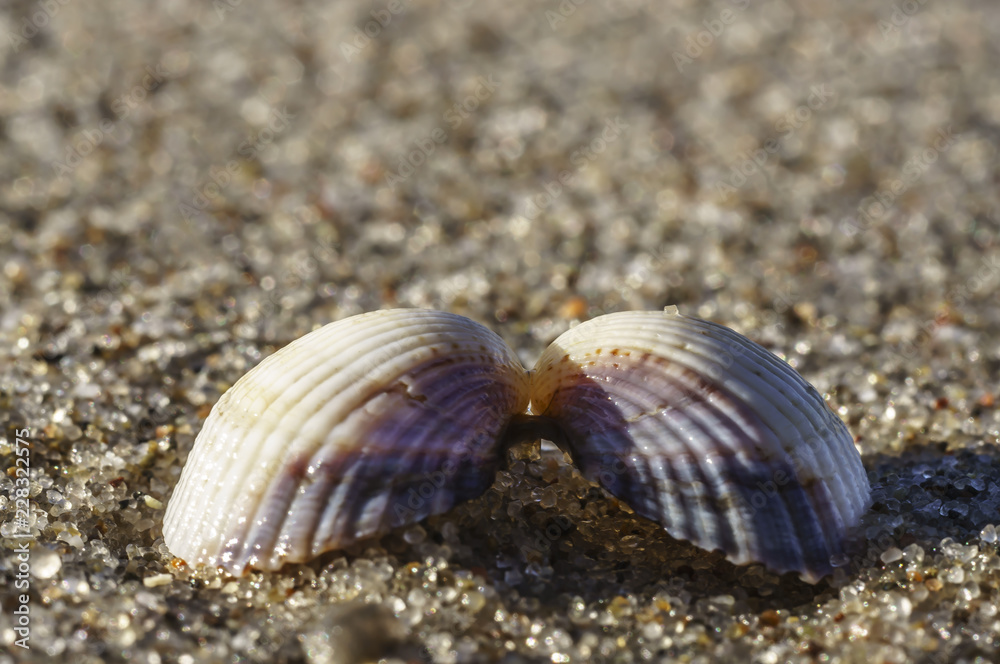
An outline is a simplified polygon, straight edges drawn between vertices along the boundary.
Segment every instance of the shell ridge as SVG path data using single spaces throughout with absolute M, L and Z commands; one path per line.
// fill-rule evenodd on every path
M 754 431 L 759 433 L 753 440 L 758 446 L 755 452 L 762 452 L 760 436 L 766 434 L 760 422 L 752 422 L 751 413 L 740 412 L 739 407 L 733 410 L 723 409 L 716 403 L 694 392 L 689 398 L 692 402 L 689 406 L 671 416 L 679 426 L 685 419 L 691 428 L 697 429 L 701 434 L 701 441 L 709 443 L 709 449 L 697 449 L 696 457 L 700 460 L 698 465 L 709 489 L 712 493 L 711 499 L 718 505 L 723 503 L 719 490 L 724 488 L 727 475 L 719 472 L 715 473 L 718 482 L 709 481 L 709 470 L 706 465 L 715 465 L 716 460 L 723 469 L 733 463 L 744 467 L 755 459 L 748 458 L 747 450 L 742 450 L 736 445 L 741 432 Z M 722 514 L 718 521 L 727 525 L 732 543 L 731 547 L 718 546 L 728 553 L 734 552 L 737 540 L 744 541 L 744 550 L 750 550 L 757 546 L 750 533 L 741 528 L 736 514 Z M 679 433 L 688 430 L 682 426 L 673 433 L 682 442 L 686 436 Z M 690 388 L 679 381 L 674 388 L 683 393 Z M 666 421 L 666 412 L 658 418 Z M 693 438 L 690 434 L 686 437 L 693 442 Z M 739 421 L 733 416 L 738 415 Z M 735 405 L 735 401 L 728 404 Z
M 471 409 L 455 407 L 459 411 L 457 416 L 446 417 L 438 402 L 450 402 L 454 406 L 460 406 L 462 402 L 456 403 L 452 400 L 457 396 L 466 397 L 474 401 L 480 398 L 475 392 L 484 392 L 488 386 L 500 383 L 502 378 L 506 378 L 503 372 L 480 367 L 476 374 L 476 381 L 469 380 L 442 383 L 445 391 L 427 393 L 423 401 L 403 419 L 395 417 L 383 424 L 391 423 L 399 430 L 411 431 L 418 427 L 424 432 L 416 439 L 410 439 L 397 466 L 406 467 L 409 459 L 427 450 L 426 439 L 440 433 L 441 429 L 451 426 L 473 427 L 478 430 L 483 428 L 483 417 L 470 418 Z M 492 409 L 482 413 L 494 420 L 488 435 L 496 439 L 512 412 L 505 418 L 499 416 L 502 409 Z M 416 382 L 425 380 L 428 373 L 435 373 L 437 362 L 432 358 L 427 362 L 411 371 Z M 512 381 L 506 384 L 507 392 L 504 401 L 510 404 L 516 404 L 517 400 L 513 394 L 518 388 Z M 427 425 L 417 426 L 420 420 L 430 420 Z M 419 474 L 428 475 L 433 469 L 426 469 Z M 369 444 L 367 449 L 371 452 L 377 451 Z M 506 410 L 513 411 L 515 407 L 507 406 Z M 384 438 L 393 439 L 391 433 Z M 498 441 L 494 441 L 491 446 L 495 447 Z M 448 449 L 444 445 L 438 449 Z
M 747 490 L 736 494 L 743 503 L 751 506 L 754 514 L 762 513 L 775 528 L 770 529 L 781 540 L 781 533 L 786 533 L 784 546 L 777 549 L 782 557 L 792 548 L 794 563 L 784 562 L 785 570 L 796 569 L 802 564 L 815 565 L 815 561 L 808 561 L 807 551 L 816 550 L 830 551 L 832 547 L 820 525 L 819 504 L 811 499 L 792 467 L 787 453 L 778 458 L 772 458 L 749 456 L 735 447 L 736 438 L 713 434 L 725 431 L 737 433 L 740 425 L 729 417 L 727 412 L 718 408 L 711 400 L 701 404 L 705 409 L 695 407 L 684 410 L 692 423 L 700 428 L 705 438 L 719 445 L 724 445 L 728 453 L 717 458 L 727 468 L 726 480 L 719 485 L 740 484 L 733 481 L 740 477 L 749 476 L 753 478 L 752 484 L 743 483 Z M 769 553 L 768 537 L 757 538 L 751 550 L 753 556 L 760 560 L 776 560 Z M 766 502 L 758 507 L 753 502 L 758 492 Z M 788 479 L 779 482 L 779 471 Z M 750 430 L 762 431 L 759 425 Z M 828 561 L 829 553 L 821 558 Z M 706 418 L 715 417 L 714 423 Z M 776 496 L 781 498 L 779 502 L 774 501 Z M 821 481 L 816 484 L 824 488 Z
M 636 440 L 641 438 L 649 445 L 658 447 L 656 451 L 664 465 L 673 469 L 671 460 L 685 454 L 697 459 L 705 456 L 706 450 L 692 447 L 690 437 L 680 433 L 685 430 L 676 426 L 679 419 L 691 417 L 690 408 L 685 408 L 684 402 L 698 401 L 705 404 L 709 403 L 703 396 L 671 374 L 663 374 L 662 379 L 669 390 L 652 389 L 642 378 L 631 372 L 624 376 L 622 381 L 615 383 L 616 389 L 626 385 L 630 388 L 626 394 L 617 391 L 608 397 L 620 408 L 622 398 L 631 398 L 647 389 L 652 398 L 639 406 L 645 406 L 652 401 L 666 402 L 655 410 L 643 409 L 639 414 L 623 418 L 638 453 L 649 456 L 653 455 L 653 449 L 644 449 Z M 663 473 L 655 473 L 662 486 L 658 494 L 661 498 L 660 514 L 643 514 L 665 526 L 664 517 L 671 523 L 678 520 L 667 515 L 678 513 L 676 506 L 662 503 L 664 497 L 675 501 L 681 499 L 688 504 L 687 495 L 679 492 L 682 485 L 691 482 L 694 478 L 678 476 L 669 479 Z M 701 463 L 697 463 L 703 481 L 708 481 Z M 691 514 L 690 509 L 681 509 L 679 514 Z M 661 431 L 654 433 L 652 429 L 657 424 L 661 427 Z M 735 542 L 730 523 L 726 520 L 731 536 Z M 703 427 L 703 440 L 710 439 Z M 716 488 L 705 483 L 713 494 Z M 703 510 L 694 513 L 701 519 Z M 702 527 L 700 532 L 707 532 L 707 527 Z
M 702 526 L 699 531 L 698 541 L 723 550 L 729 555 L 738 548 L 736 530 L 730 522 L 726 514 L 719 514 L 707 509 L 706 501 L 718 505 L 720 501 L 716 479 L 722 479 L 717 473 L 715 478 L 710 477 L 705 463 L 708 457 L 704 450 L 696 450 L 689 444 L 685 446 L 684 426 L 679 417 L 686 417 L 690 425 L 701 429 L 701 425 L 690 417 L 690 413 L 686 411 L 676 419 L 651 415 L 649 421 L 660 425 L 661 431 L 665 430 L 686 450 L 692 488 L 696 493 L 696 510 L 695 514 Z M 672 455 L 664 453 L 664 460 L 669 466 Z M 698 487 L 695 482 L 699 483 L 703 488 L 703 492 L 697 492 Z M 718 533 L 720 537 L 714 537 L 712 533 Z
M 772 391 L 767 384 L 755 377 L 741 366 L 739 375 L 742 385 L 737 386 L 743 389 L 732 392 L 751 408 L 756 405 L 766 405 L 770 413 L 768 418 L 762 418 L 775 433 L 775 439 L 781 442 L 782 436 L 778 433 L 784 424 L 792 424 L 795 418 L 788 409 L 787 398 L 776 401 L 770 397 Z M 681 349 L 671 345 L 670 348 L 682 351 L 682 355 L 677 353 L 667 354 L 664 346 L 660 345 L 654 352 L 659 352 L 659 356 L 671 362 L 682 364 L 696 374 L 703 376 L 723 376 L 736 365 L 736 361 L 729 368 L 723 366 L 709 353 L 694 352 L 689 348 Z M 642 340 L 652 342 L 661 341 L 652 336 Z M 615 345 L 622 346 L 621 340 L 615 340 Z M 639 346 L 635 346 L 632 350 L 645 350 Z M 800 439 L 805 440 L 808 436 L 803 436 L 800 429 Z M 722 380 L 716 380 L 717 384 L 722 385 Z M 582 325 L 572 330 L 579 331 Z M 785 364 L 785 368 L 792 369 Z
M 611 331 L 627 336 L 630 340 L 637 339 L 662 352 L 667 347 L 679 351 L 684 355 L 701 360 L 706 363 L 688 367 L 704 375 L 724 375 L 733 366 L 720 366 L 717 344 L 707 342 L 704 335 L 691 335 L 684 325 L 668 318 L 664 322 L 668 328 L 669 340 L 663 338 L 664 332 L 653 325 L 647 325 L 636 330 L 625 325 L 625 320 L 617 329 L 609 325 L 604 331 L 611 337 Z M 771 369 L 771 374 L 781 378 L 783 382 L 790 380 L 800 387 L 816 391 L 785 362 L 781 360 L 755 342 L 723 326 L 710 322 L 679 315 L 679 319 L 715 336 L 708 337 L 714 341 L 720 341 L 719 336 L 725 337 L 727 350 L 739 350 L 733 355 L 733 364 L 750 351 Z M 741 375 L 749 385 L 754 375 L 752 369 Z M 633 312 L 621 312 L 608 315 L 626 317 Z M 663 353 L 663 357 L 674 360 L 673 353 Z M 787 395 L 784 399 L 773 403 L 777 405 L 787 401 Z M 654 314 L 660 312 L 634 312 L 639 314 Z M 767 396 L 770 390 L 762 390 L 762 396 Z M 582 325 L 574 329 L 578 335 Z M 713 371 L 713 365 L 718 367 L 718 372 Z M 684 347 L 679 347 L 678 342 L 683 342 Z M 616 340 L 617 345 L 622 345 L 620 340 Z M 650 316 L 636 316 L 645 319 Z M 741 372 L 747 368 L 741 366 Z
M 718 507 L 724 503 L 719 492 L 725 485 L 744 487 L 735 481 L 741 477 L 752 476 L 757 482 L 748 484 L 746 490 L 734 494 L 748 505 L 758 484 L 771 480 L 769 475 L 762 476 L 754 468 L 770 468 L 761 458 L 750 458 L 728 443 L 731 439 L 715 434 L 721 429 L 735 432 L 740 430 L 736 422 L 716 404 L 694 391 L 688 398 L 691 402 L 687 407 L 676 410 L 672 421 L 666 417 L 648 416 L 653 420 L 659 422 L 671 437 L 683 445 L 685 441 L 696 442 L 691 430 L 697 430 L 700 434 L 698 447 L 686 445 L 687 459 L 682 456 L 682 460 L 700 473 L 700 480 L 705 488 L 704 496 L 697 495 L 698 509 L 684 516 L 698 518 L 704 525 L 706 515 L 712 514 L 715 528 L 702 527 L 697 538 L 690 538 L 703 545 L 721 549 L 731 556 L 747 559 L 754 558 L 781 562 L 768 553 L 767 542 L 751 536 L 752 532 L 738 527 L 738 514 L 734 511 L 719 513 L 706 505 L 705 500 Z M 773 526 L 769 530 L 776 535 L 784 533 L 785 545 L 779 554 L 784 557 L 788 546 L 792 547 L 795 561 L 801 559 L 801 546 L 798 540 L 800 530 L 794 521 L 786 492 L 781 492 L 781 501 L 769 507 L 768 514 L 771 518 L 767 525 L 778 524 L 777 533 Z M 712 473 L 707 466 L 714 450 L 714 460 L 726 471 Z M 690 388 L 682 383 L 674 388 L 682 394 Z M 676 457 L 675 453 L 665 450 L 663 454 L 668 461 Z M 685 482 L 692 483 L 699 479 L 690 473 Z M 674 530 L 661 517 L 656 519 L 669 530 Z M 736 544 L 737 533 L 741 534 L 742 548 Z M 774 459 L 783 466 L 788 466 L 785 459 Z M 663 436 L 648 436 L 653 441 L 662 440 Z M 711 448 L 701 447 L 706 442 Z M 743 424 L 749 424 L 745 415 Z M 705 420 L 709 415 L 714 421 Z M 794 483 L 799 483 L 792 475 Z
M 573 378 L 575 391 L 584 393 L 571 396 L 568 388 L 558 387 L 544 414 L 556 418 L 570 435 L 574 461 L 582 466 L 588 479 L 598 483 L 613 495 L 627 502 L 638 513 L 676 532 L 678 537 L 691 539 L 695 527 L 690 519 L 676 519 L 671 516 L 692 514 L 688 495 L 679 489 L 683 483 L 691 481 L 681 476 L 679 468 L 668 460 L 686 450 L 682 441 L 676 437 L 655 441 L 658 445 L 673 444 L 676 450 L 663 453 L 654 465 L 650 452 L 637 444 L 635 427 L 628 425 L 620 405 L 601 383 L 586 373 L 586 369 L 580 366 Z M 617 433 L 612 438 L 605 435 L 609 428 Z M 647 443 L 655 440 L 647 437 Z
M 294 423 L 282 425 L 282 420 L 273 416 L 274 412 L 297 410 L 296 416 L 301 418 L 309 393 L 327 387 L 325 380 L 317 386 L 315 376 L 342 374 L 345 367 L 336 367 L 340 347 L 351 342 L 355 338 L 369 339 L 393 334 L 391 320 L 381 320 L 388 316 L 374 316 L 365 319 L 380 323 L 374 334 L 369 330 L 346 336 L 336 345 L 324 343 L 328 337 L 350 326 L 350 318 L 335 322 L 313 331 L 272 354 L 234 385 L 234 393 L 241 398 L 232 405 L 231 410 L 220 410 L 211 428 L 203 431 L 209 441 L 215 440 L 218 427 L 229 428 L 233 410 L 250 400 L 260 398 L 257 387 L 259 376 L 267 376 L 270 380 L 264 385 L 273 396 L 245 430 L 240 442 L 242 461 L 230 464 L 228 477 L 266 484 L 280 473 L 285 463 L 255 464 L 264 449 L 282 446 L 283 431 L 295 430 Z M 238 505 L 235 510 L 220 509 L 219 500 L 225 501 L 226 482 L 218 482 L 211 498 L 217 512 L 229 512 L 229 527 L 245 532 L 251 525 L 260 507 L 251 516 L 249 505 Z M 364 362 L 368 359 L 364 353 L 352 356 L 351 363 Z M 205 454 L 211 453 L 212 444 L 205 447 Z M 239 517 L 246 517 L 241 527 Z
M 314 520 L 313 529 L 318 528 L 318 535 L 311 549 L 317 550 L 329 545 L 345 544 L 378 530 L 385 520 L 385 514 L 377 514 L 372 508 L 371 517 L 378 516 L 378 522 L 369 523 L 361 518 L 362 509 L 379 499 L 387 506 L 393 502 L 390 494 L 399 477 L 414 473 L 419 478 L 428 477 L 450 458 L 446 455 L 438 457 L 447 446 L 436 447 L 427 443 L 442 439 L 441 432 L 449 428 L 483 428 L 482 417 L 472 420 L 467 417 L 444 419 L 435 405 L 437 401 L 447 400 L 456 394 L 469 394 L 471 385 L 455 383 L 447 386 L 448 392 L 429 395 L 426 401 L 414 399 L 407 389 L 398 389 L 400 385 L 390 385 L 355 411 L 368 416 L 366 411 L 394 413 L 389 419 L 381 419 L 376 429 L 354 427 L 348 419 L 333 427 L 328 420 L 315 426 L 320 429 L 331 428 L 327 439 L 320 442 L 319 448 L 344 447 L 333 443 L 330 438 L 335 437 L 343 441 L 359 438 L 369 441 L 358 451 L 357 463 L 350 474 L 342 476 L 329 487 L 329 491 L 335 491 L 337 486 L 344 484 L 343 493 L 357 493 L 370 483 L 379 484 L 377 477 L 388 477 L 391 485 L 383 492 L 374 494 L 364 500 L 353 497 L 344 510 L 345 499 L 328 498 L 328 508 Z M 427 369 L 435 367 L 435 357 L 415 367 L 410 372 L 418 382 L 423 379 Z M 495 448 L 505 420 L 496 419 L 489 427 Z M 401 448 L 386 448 L 374 441 L 398 440 L 405 435 L 406 445 Z M 479 383 L 485 388 L 498 372 L 482 370 Z M 384 472 L 382 459 L 392 459 L 393 472 Z M 414 460 L 422 457 L 425 465 L 434 460 L 434 467 L 419 467 Z M 442 486 L 435 493 L 439 501 L 447 492 Z M 490 450 L 475 450 L 478 457 L 488 456 Z M 324 464 L 324 475 L 330 475 L 329 467 Z M 378 498 L 381 493 L 386 495 L 385 499 Z M 332 518 L 339 513 L 340 519 Z M 409 469 L 401 475 L 403 468 Z M 346 434 L 339 431 L 346 428 Z
M 436 465 L 443 465 L 449 460 L 446 456 L 434 459 L 432 454 L 426 454 L 427 438 L 442 429 L 454 425 L 482 427 L 482 422 L 473 422 L 467 418 L 443 420 L 441 414 L 447 410 L 435 404 L 442 401 L 448 402 L 456 393 L 468 394 L 491 384 L 504 383 L 508 393 L 518 390 L 517 380 L 510 376 L 524 370 L 512 364 L 509 354 L 502 357 L 503 365 L 499 367 L 472 364 L 482 358 L 467 352 L 458 364 L 468 368 L 463 370 L 479 379 L 473 383 L 467 374 L 464 382 L 450 381 L 445 385 L 446 392 L 437 394 L 424 391 L 418 399 L 413 390 L 415 384 L 430 381 L 431 385 L 437 385 L 434 374 L 444 365 L 456 366 L 456 362 L 448 362 L 432 353 L 426 353 L 430 345 L 417 347 L 408 352 L 412 360 L 404 355 L 396 364 L 408 366 L 407 370 L 394 376 L 395 382 L 382 387 L 382 394 L 395 393 L 399 398 L 394 408 L 373 406 L 372 401 L 379 396 L 374 393 L 366 403 L 349 406 L 346 411 L 362 409 L 377 412 L 398 409 L 403 416 L 394 416 L 387 422 L 399 431 L 408 431 L 408 445 L 403 450 L 403 459 L 395 461 L 395 468 L 406 467 L 411 459 L 423 455 L 426 463 L 433 459 Z M 331 499 L 324 516 L 317 519 L 321 533 L 312 548 L 319 549 L 328 545 L 343 544 L 378 530 L 385 517 L 372 508 L 373 501 L 380 501 L 387 506 L 392 503 L 390 486 L 383 499 L 377 493 L 365 501 L 353 499 L 346 510 L 341 507 L 343 500 Z M 376 456 L 384 451 L 369 444 L 364 447 L 356 471 L 338 481 L 351 486 L 343 491 L 357 491 L 359 482 L 368 482 L 372 470 L 381 467 Z M 333 423 L 339 421 L 340 413 L 333 413 L 320 422 L 310 421 L 307 426 L 314 429 L 337 431 Z M 489 428 L 494 439 L 505 424 L 505 420 L 497 419 Z M 352 433 L 339 437 L 343 441 L 371 435 L 348 428 Z M 437 468 L 410 468 L 420 477 L 428 476 Z M 449 503 L 443 498 L 448 492 L 440 488 L 434 493 L 439 504 Z M 361 519 L 362 508 L 372 517 L 378 516 L 378 522 L 370 523 Z M 332 445 L 329 434 L 327 439 L 319 442 L 319 447 Z M 505 401 L 513 404 L 517 399 L 509 393 Z M 394 433 L 381 434 L 382 439 L 393 439 Z M 428 419 L 437 426 L 417 424 Z M 332 513 L 340 513 L 340 520 L 331 520 Z M 422 429 L 422 435 L 414 438 L 411 433 Z M 411 400 L 417 400 L 420 404 L 411 404 Z M 487 417 L 497 413 L 482 413 Z M 485 451 L 475 451 L 481 457 Z M 495 449 L 497 440 L 490 446 Z M 314 418 L 322 416 L 322 410 Z
M 355 391 L 353 400 L 343 395 L 347 384 L 343 374 L 348 373 L 351 377 L 355 372 L 347 372 L 346 367 L 308 388 L 303 398 L 298 399 L 291 407 L 286 408 L 281 420 L 275 423 L 261 443 L 263 447 L 280 446 L 288 430 L 326 431 L 327 436 L 300 436 L 297 443 L 293 441 L 289 450 L 293 454 L 307 451 L 332 442 L 328 437 L 336 422 L 340 422 L 356 410 L 365 408 L 376 394 L 371 394 L 362 402 L 362 397 Z M 403 387 L 400 376 L 411 371 L 428 358 L 427 346 L 416 346 L 397 356 L 395 364 L 398 369 L 390 375 L 381 375 L 383 383 L 379 388 L 379 392 Z M 367 362 L 369 357 L 359 354 L 351 364 L 356 365 Z M 275 401 L 271 407 L 280 408 L 283 404 Z M 331 393 L 335 395 L 331 400 L 324 396 Z M 323 367 L 318 367 L 317 374 L 323 373 Z M 296 422 L 302 423 L 297 427 Z
M 797 432 L 797 442 L 790 448 L 785 447 L 785 452 L 800 461 L 799 466 L 821 469 L 826 483 L 832 483 L 839 490 L 830 492 L 842 522 L 854 521 L 859 511 L 848 501 L 859 492 L 848 489 L 843 483 L 839 465 L 833 458 L 836 445 L 846 443 L 854 447 L 845 426 L 829 409 L 816 390 L 803 379 L 786 363 L 751 341 L 747 346 L 748 350 L 768 359 L 768 363 L 774 370 L 772 374 L 784 380 L 791 378 L 803 388 L 798 396 L 807 397 L 802 405 L 807 407 L 799 409 L 803 418 L 789 417 L 789 423 Z M 851 448 L 851 454 L 844 455 L 854 467 L 854 474 L 859 476 L 860 459 Z M 748 360 L 741 355 L 734 364 L 741 363 L 742 375 L 753 381 L 754 370 L 743 367 L 742 363 Z M 770 393 L 763 384 L 755 388 L 754 392 L 765 397 Z M 791 399 L 785 393 L 780 393 L 783 402 L 791 404 Z M 772 423 L 769 428 L 780 437 Z M 759 412 L 752 404 L 748 404 L 753 412 Z M 731 331 L 726 330 L 727 335 L 736 335 Z M 867 485 L 861 488 L 867 494 Z M 830 435 L 823 435 L 825 430 Z M 805 419 L 806 427 L 802 426 Z
M 727 454 L 714 457 L 726 471 L 712 474 L 707 467 L 710 456 L 702 450 L 690 457 L 699 461 L 695 466 L 701 472 L 701 480 L 706 490 L 705 498 L 717 506 L 724 503 L 718 489 L 733 485 L 747 489 L 735 494 L 745 505 L 751 505 L 750 515 L 736 510 L 719 513 L 700 504 L 700 515 L 713 514 L 717 525 L 723 528 L 719 537 L 703 536 L 697 540 L 702 545 L 721 549 L 731 557 L 743 560 L 762 560 L 783 571 L 799 569 L 804 565 L 811 570 L 816 568 L 817 560 L 807 560 L 806 552 L 815 548 L 827 553 L 831 548 L 820 528 L 816 512 L 785 458 L 765 463 L 760 459 L 748 458 L 726 443 L 724 438 L 711 435 L 718 429 L 700 415 L 712 415 L 717 419 L 716 423 L 732 431 L 738 426 L 711 402 L 703 399 L 699 404 L 704 410 L 697 407 L 687 408 L 677 414 L 678 422 L 684 417 L 692 428 L 697 428 L 702 434 L 702 439 L 725 447 Z M 776 463 L 793 480 L 788 487 L 775 485 L 775 493 L 781 501 L 774 501 L 775 496 L 765 496 L 765 503 L 757 507 L 751 503 L 760 486 L 774 480 Z M 737 527 L 739 516 L 758 517 L 759 528 L 751 531 Z M 680 441 L 693 438 L 683 434 L 686 428 L 671 428 L 670 434 Z M 748 537 L 758 531 L 770 533 L 770 537 Z M 742 535 L 743 547 L 736 545 L 736 532 Z M 828 564 L 829 554 L 823 553 L 818 559 Z M 748 476 L 751 481 L 738 481 Z M 757 469 L 767 470 L 762 475 Z M 724 526 L 730 527 L 727 535 Z
M 756 413 L 752 403 L 748 403 L 741 394 L 734 392 L 725 383 L 719 382 L 712 386 L 713 390 L 724 395 L 722 401 L 748 413 Z M 777 428 L 772 423 L 758 417 L 758 421 L 767 428 L 771 435 L 759 443 L 767 446 L 770 454 L 788 454 L 788 450 L 782 442 L 782 436 Z M 678 357 L 662 357 L 669 364 L 687 371 L 690 376 L 704 377 L 705 373 L 699 363 L 690 363 L 686 361 L 690 358 L 705 359 L 692 354 L 685 354 L 684 358 Z M 622 382 L 633 382 L 641 387 L 639 379 L 633 381 L 629 374 L 623 372 L 615 375 L 615 379 Z M 690 383 L 685 383 L 686 388 L 693 393 L 698 393 L 698 388 L 690 387 Z M 589 376 L 587 369 L 583 367 L 582 371 Z M 672 407 L 678 407 L 678 404 L 667 404 Z M 673 374 L 662 374 L 667 377 Z M 641 412 L 638 416 L 642 416 Z
M 869 490 L 866 476 L 846 425 L 831 411 L 817 391 L 790 366 L 755 343 L 751 342 L 749 349 L 766 357 L 783 379 L 791 379 L 803 388 L 796 393 L 803 407 L 798 409 L 803 418 L 791 418 L 791 423 L 798 435 L 798 443 L 787 451 L 801 466 L 820 469 L 833 504 L 842 523 L 854 523 L 860 515 L 865 499 L 855 500 L 861 494 L 867 495 Z M 853 479 L 850 488 L 844 483 L 845 470 Z M 791 398 L 782 394 L 790 404 Z M 741 362 L 746 362 L 748 358 L 741 358 Z M 835 453 L 840 460 L 834 458 Z

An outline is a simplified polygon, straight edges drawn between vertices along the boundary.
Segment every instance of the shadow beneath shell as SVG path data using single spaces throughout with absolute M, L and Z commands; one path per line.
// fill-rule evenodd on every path
M 836 592 L 826 581 L 811 586 L 792 574 L 776 575 L 761 565 L 736 566 L 727 561 L 721 551 L 709 552 L 667 534 L 658 524 L 634 513 L 627 505 L 582 477 L 561 451 L 551 445 L 534 443 L 511 450 L 507 469 L 500 471 L 492 487 L 482 497 L 464 504 L 443 515 L 432 516 L 419 525 L 401 528 L 382 538 L 382 545 L 400 560 L 423 560 L 426 556 L 445 555 L 451 566 L 467 569 L 488 579 L 500 592 L 508 605 L 534 611 L 544 605 L 562 613 L 569 601 L 578 598 L 589 604 L 609 601 L 618 596 L 677 598 L 686 603 L 727 595 L 733 597 L 734 609 L 753 612 L 796 606 Z
M 510 450 L 507 469 L 501 470 L 485 495 L 413 526 L 398 528 L 376 542 L 401 563 L 425 561 L 429 557 L 447 560 L 449 569 L 481 576 L 499 592 L 501 602 L 511 610 L 534 611 L 548 609 L 561 615 L 580 600 L 589 608 L 629 611 L 667 604 L 688 608 L 701 617 L 718 612 L 720 624 L 731 624 L 732 617 L 746 612 L 777 621 L 777 611 L 811 611 L 838 595 L 840 586 L 859 578 L 888 588 L 923 582 L 945 537 L 961 544 L 979 544 L 982 527 L 1000 520 L 1000 452 L 987 447 L 951 452 L 941 443 L 908 449 L 907 456 L 869 455 L 863 459 L 872 485 L 872 503 L 850 544 L 850 553 L 834 573 L 812 586 L 791 573 L 778 576 L 760 565 L 737 566 L 728 562 L 720 551 L 709 552 L 669 536 L 659 525 L 634 513 L 627 505 L 586 480 L 557 447 L 535 443 Z M 374 543 L 369 540 L 327 556 L 358 558 Z
M 854 544 L 860 550 L 844 570 L 849 574 L 870 568 L 892 572 L 909 563 L 930 557 L 948 545 L 948 538 L 961 545 L 992 545 L 997 537 L 988 534 L 981 541 L 981 534 L 987 525 L 1000 523 L 1000 450 L 986 444 L 958 450 L 950 450 L 945 442 L 908 447 L 905 456 L 883 454 L 869 455 L 863 458 L 872 488 L 872 502 L 857 531 Z M 892 549 L 906 555 L 900 559 Z M 883 553 L 888 562 L 882 563 Z

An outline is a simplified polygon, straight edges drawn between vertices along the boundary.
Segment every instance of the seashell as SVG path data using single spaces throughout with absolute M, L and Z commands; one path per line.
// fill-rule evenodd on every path
M 811 385 L 804 381 L 790 366 L 759 345 L 723 326 L 670 312 L 639 312 L 608 314 L 575 327 L 557 338 L 538 360 L 532 388 L 532 407 L 559 423 L 571 453 L 586 478 L 598 482 L 637 513 L 659 523 L 675 538 L 687 540 L 705 549 L 721 549 L 733 564 L 761 562 L 777 572 L 794 571 L 813 583 L 832 570 L 831 559 L 842 556 L 845 533 L 857 523 L 867 506 L 870 487 L 852 436 Z
M 832 571 L 832 561 L 843 555 L 845 537 L 867 507 L 870 488 L 851 435 L 814 389 L 786 363 L 748 339 L 720 325 L 668 311 L 611 313 L 579 325 L 554 340 L 530 373 L 495 333 L 463 316 L 426 310 L 399 309 L 367 313 L 329 324 L 286 346 L 245 375 L 217 402 L 198 437 L 167 508 L 163 529 L 168 549 L 191 564 L 219 565 L 238 575 L 251 568 L 274 570 L 426 518 L 482 493 L 491 485 L 505 448 L 518 438 L 549 438 L 571 453 L 584 475 L 675 536 L 707 549 L 721 549 L 734 564 L 761 562 L 777 572 L 793 571 L 812 583 Z
M 457 502 L 478 496 L 492 484 L 501 454 L 497 448 L 511 414 L 526 410 L 528 377 L 511 350 L 494 332 L 459 315 L 423 310 L 385 310 L 348 318 L 311 332 L 269 357 L 239 380 L 215 405 L 197 438 L 164 517 L 164 537 L 171 551 L 190 563 L 220 565 L 238 574 L 247 568 L 278 569 L 286 562 L 298 562 L 451 508 Z

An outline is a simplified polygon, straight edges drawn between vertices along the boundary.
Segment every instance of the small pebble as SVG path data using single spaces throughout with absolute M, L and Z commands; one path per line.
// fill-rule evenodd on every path
M 461 595 L 460 601 L 462 605 L 467 607 L 472 613 L 476 613 L 484 607 L 486 602 L 485 597 L 480 593 L 476 591 L 469 591 Z
M 925 553 L 922 547 L 916 544 L 910 544 L 905 547 L 902 552 L 904 560 L 908 563 L 921 563 L 924 559 Z
M 149 588 L 157 587 L 169 584 L 173 582 L 173 576 L 169 574 L 164 573 L 143 578 L 143 585 Z
M 62 567 L 62 559 L 58 553 L 48 548 L 40 548 L 31 552 L 30 557 L 31 573 L 35 578 L 42 579 L 48 579 L 56 575 Z
M 979 584 L 973 581 L 970 581 L 962 586 L 960 593 L 961 598 L 967 601 L 977 598 L 980 594 L 980 589 Z
M 903 552 L 899 549 L 895 547 L 892 547 L 883 552 L 880 556 L 881 561 L 886 564 L 898 561 L 903 558 Z
M 403 535 L 403 539 L 409 544 L 413 545 L 422 542 L 426 539 L 426 531 L 420 526 L 414 526 L 406 530 Z

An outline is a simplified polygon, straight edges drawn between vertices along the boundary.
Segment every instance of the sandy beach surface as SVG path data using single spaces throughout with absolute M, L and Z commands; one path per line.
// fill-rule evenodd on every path
M 1000 410 L 1000 187 L 1000 10 L 985 1 L 632 0 L 288 2 L 17 0 L 0 6 L 0 662 L 261 662 L 356 663 L 599 662 L 928 663 L 997 661 L 1000 632 Z M 292 340 L 329 322 L 384 307 L 427 307 L 463 314 L 498 332 L 529 367 L 556 335 L 597 314 L 668 306 L 730 326 L 783 357 L 812 383 L 854 434 L 872 485 L 872 506 L 860 525 L 858 549 L 817 586 L 753 565 L 738 567 L 668 535 L 589 482 L 551 445 L 517 447 L 485 495 L 439 516 L 283 571 L 235 577 L 185 565 L 163 545 L 162 514 L 212 404 L 249 369 Z

